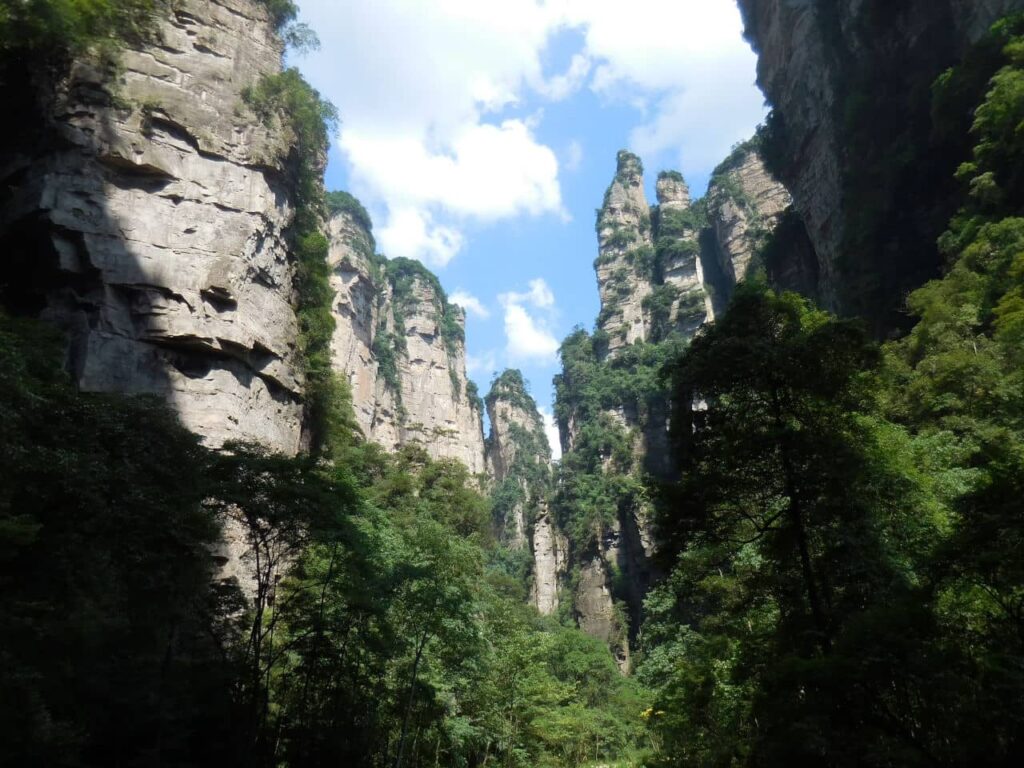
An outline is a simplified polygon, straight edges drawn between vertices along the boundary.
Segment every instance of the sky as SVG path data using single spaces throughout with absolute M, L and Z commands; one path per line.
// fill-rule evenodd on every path
M 750 137 L 765 114 L 763 96 L 754 84 L 756 59 L 743 35 L 735 0 L 302 0 L 300 18 L 320 36 L 320 49 L 289 59 L 338 110 L 342 121 L 329 156 L 326 188 L 350 190 L 371 213 L 378 248 L 384 255 L 417 258 L 437 273 L 450 298 L 467 310 L 467 362 L 469 375 L 485 394 L 493 377 L 507 367 L 520 368 L 549 425 L 549 442 L 557 446 L 551 413 L 559 343 L 578 325 L 591 330 L 599 308 L 593 261 L 596 255 L 595 213 L 614 174 L 616 151 L 629 148 L 644 161 L 649 200 L 658 170 L 681 170 L 697 197 L 704 193 L 710 173 L 736 143 Z

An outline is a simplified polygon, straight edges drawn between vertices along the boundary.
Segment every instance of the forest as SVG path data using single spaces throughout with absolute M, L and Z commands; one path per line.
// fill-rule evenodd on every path
M 767 236 L 763 254 L 721 315 L 685 344 L 665 330 L 607 363 L 602 335 L 579 328 L 562 343 L 555 416 L 584 420 L 576 448 L 550 470 L 522 459 L 515 469 L 526 480 L 490 487 L 455 460 L 432 458 L 417 444 L 390 453 L 364 437 L 355 419 L 349 382 L 331 367 L 332 297 L 323 220 L 345 209 L 370 226 L 366 210 L 346 192 L 324 193 L 320 174 L 338 114 L 293 68 L 256 84 L 244 96 L 256 119 L 291 128 L 296 213 L 287 235 L 294 262 L 308 449 L 291 457 L 245 441 L 209 448 L 157 396 L 80 392 L 66 369 L 65 341 L 57 329 L 8 305 L 0 320 L 0 766 L 290 766 L 581 768 L 784 766 L 1011 766 L 1024 748 L 1024 85 L 1024 17 L 998 23 L 962 65 L 943 74 L 930 91 L 937 127 L 971 124 L 961 140 L 974 148 L 954 176 L 958 211 L 939 241 L 943 273 L 906 296 L 906 325 L 883 334 L 863 319 L 837 316 L 772 284 L 770 259 L 792 247 L 786 226 Z M 624 676 L 607 644 L 578 628 L 570 598 L 550 617 L 529 605 L 530 566 L 501 529 L 512 506 L 543 496 L 576 548 L 591 547 L 622 507 L 641 497 L 653 506 L 657 564 L 640 612 L 623 618 L 634 669 Z M 0 90 L 28 65 L 59 71 L 86 48 L 108 51 L 144 35 L 156 1 L 33 0 L 0 8 Z M 671 472 L 655 474 L 638 469 L 624 431 L 606 413 L 615 404 L 654 405 L 670 400 Z M 285 35 L 308 41 L 291 2 L 266 1 Z M 441 335 L 452 352 L 464 342 L 439 282 Z M 397 258 L 374 267 L 406 287 L 422 267 Z M 247 549 L 246 573 L 225 573 L 232 542 Z M 515 436 L 530 456 L 547 450 L 522 429 Z M 508 371 L 492 386 L 522 390 L 522 375 Z

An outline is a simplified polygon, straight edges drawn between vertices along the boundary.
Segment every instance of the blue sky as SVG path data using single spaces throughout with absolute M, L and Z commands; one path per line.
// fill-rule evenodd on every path
M 485 393 L 493 375 L 509 366 L 521 368 L 543 410 L 550 414 L 558 343 L 578 324 L 590 329 L 599 308 L 592 262 L 597 254 L 593 215 L 613 174 L 617 149 L 629 148 L 643 157 L 650 199 L 658 170 L 681 169 L 697 196 L 704 191 L 710 171 L 737 142 L 749 137 L 764 115 L 763 98 L 754 84 L 756 59 L 743 38 L 735 0 L 383 0 L 300 0 L 302 18 L 320 35 L 321 49 L 294 61 L 318 90 L 338 107 L 343 124 L 330 154 L 327 187 L 352 191 L 370 210 L 381 253 L 418 258 L 437 273 L 450 296 L 468 308 L 467 337 L 470 375 Z

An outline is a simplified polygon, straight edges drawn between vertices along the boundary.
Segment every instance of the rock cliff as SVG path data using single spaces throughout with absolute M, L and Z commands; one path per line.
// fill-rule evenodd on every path
M 0 163 L 0 247 L 6 260 L 2 302 L 11 310 L 49 317 L 69 334 L 68 366 L 84 390 L 148 393 L 168 398 L 186 425 L 214 446 L 233 439 L 254 441 L 290 454 L 300 446 L 302 377 L 297 365 L 293 273 L 284 236 L 291 219 L 287 160 L 290 138 L 283 130 L 268 129 L 245 108 L 243 90 L 281 69 L 282 45 L 263 6 L 251 0 L 181 0 L 159 21 L 151 42 L 126 47 L 115 70 L 100 60 L 80 59 L 61 83 L 40 83 L 33 98 L 35 114 L 20 114 L 34 129 L 3 148 Z
M 356 418 L 365 436 L 391 451 L 411 442 L 421 444 L 432 457 L 458 459 L 473 473 L 485 472 L 482 408 L 474 386 L 466 377 L 464 333 L 465 317 L 461 309 L 449 303 L 436 277 L 416 262 L 404 259 L 388 260 L 376 255 L 367 216 L 354 209 L 337 211 L 329 223 L 331 285 L 335 292 L 333 309 L 336 325 L 332 341 L 333 366 L 350 381 Z
M 499 538 L 514 550 L 529 550 L 532 567 L 530 600 L 543 616 L 556 613 L 568 566 L 568 541 L 556 525 L 549 507 L 551 489 L 551 455 L 542 418 L 519 370 L 507 370 L 495 379 L 485 400 L 491 428 L 486 445 L 487 466 L 492 485 L 493 515 Z
M 642 303 L 651 291 L 652 286 L 643 273 L 649 262 L 644 264 L 643 255 L 649 253 L 652 243 L 650 213 L 643 187 L 643 169 L 640 159 L 633 154 L 623 151 L 618 154 L 616 174 L 606 193 L 597 221 L 599 252 L 595 265 L 601 302 L 601 313 L 598 319 L 598 328 L 608 336 L 608 351 L 612 353 L 624 346 L 646 338 L 647 330 Z
M 654 537 L 650 522 L 651 509 L 641 477 L 671 474 L 672 464 L 667 428 L 670 413 L 667 392 L 659 371 L 715 314 L 733 288 L 759 260 L 771 233 L 778 227 L 791 200 L 784 187 L 768 173 L 754 140 L 739 147 L 715 172 L 708 196 L 694 202 L 682 176 L 673 170 L 660 173 L 656 183 L 657 206 L 647 207 L 640 159 L 620 151 L 615 175 L 597 217 L 599 255 L 595 263 L 602 308 L 593 337 L 578 331 L 563 346 L 563 371 L 556 379 L 556 410 L 564 453 L 555 501 L 556 518 L 567 539 L 574 614 L 580 627 L 607 643 L 625 672 L 630 668 L 630 647 L 642 619 L 643 600 L 654 577 Z M 534 536 L 546 542 L 552 537 L 545 527 L 535 525 Z
M 709 224 L 714 234 L 718 264 L 727 286 L 733 286 L 745 277 L 755 255 L 762 251 L 769 235 L 778 225 L 783 214 L 792 202 L 789 191 L 768 172 L 755 142 L 746 142 L 735 150 L 725 162 L 716 169 L 709 186 L 707 202 Z
M 941 261 L 934 243 L 953 214 L 953 172 L 968 156 L 969 114 L 957 116 L 966 124 L 944 134 L 933 122 L 933 82 L 944 70 L 958 62 L 994 21 L 1008 13 L 1024 9 L 1023 0 L 917 0 L 895 3 L 885 0 L 841 0 L 832 3 L 786 0 L 740 0 L 748 36 L 758 53 L 758 81 L 775 110 L 768 124 L 766 148 L 772 170 L 790 189 L 816 255 L 815 282 L 810 291 L 829 309 L 866 315 L 884 332 L 907 291 L 936 274 Z M 811 273 L 805 266 L 782 264 L 780 271 Z

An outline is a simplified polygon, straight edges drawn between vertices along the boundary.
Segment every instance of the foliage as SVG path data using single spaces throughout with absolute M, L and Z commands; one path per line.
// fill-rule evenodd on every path
M 325 193 L 325 200 L 328 212 L 332 216 L 345 213 L 350 216 L 372 236 L 373 225 L 370 216 L 360 201 L 348 192 L 338 190 Z
M 670 576 L 648 596 L 641 679 L 657 690 L 650 721 L 666 765 L 1012 765 L 1019 755 L 1024 672 L 1021 498 L 1024 473 L 1024 378 L 1021 373 L 1024 222 L 1019 218 L 1024 150 L 1016 138 L 1024 92 L 1018 85 L 1018 43 L 1006 21 L 960 69 L 944 75 L 935 92 L 940 113 L 978 96 L 978 78 L 992 78 L 973 120 L 975 152 L 959 172 L 966 204 L 939 243 L 949 261 L 945 276 L 913 292 L 907 303 L 919 322 L 906 336 L 877 350 L 856 327 L 822 314 L 794 296 L 778 297 L 752 284 L 740 290 L 730 310 L 683 355 L 676 370 L 675 392 L 682 481 L 662 489 L 660 522 Z
M 6 57 L 15 52 L 19 55 L 44 56 L 52 60 L 77 54 L 94 45 L 115 45 L 125 40 L 139 39 L 150 31 L 157 6 L 156 0 L 28 0 L 24 2 L 5 3 L 0 12 L 0 56 Z
M 151 398 L 77 394 L 61 369 L 61 339 L 42 325 L 0 317 L 0 586 L 5 596 L 0 611 L 0 713 L 3 726 L 2 763 L 13 765 L 137 765 L 185 762 L 194 744 L 206 742 L 206 753 L 193 764 L 215 765 L 223 755 L 222 735 L 230 719 L 232 667 L 222 661 L 222 606 L 233 606 L 231 592 L 214 583 L 210 548 L 220 531 L 213 514 L 203 503 L 209 490 L 206 454 L 163 404 Z

